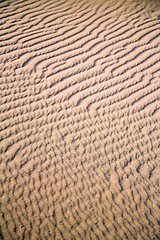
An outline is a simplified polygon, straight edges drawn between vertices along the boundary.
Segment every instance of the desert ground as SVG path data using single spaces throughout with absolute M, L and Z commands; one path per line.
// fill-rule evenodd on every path
M 7 240 L 106 240 L 160 240 L 159 222 L 160 218 L 159 204 L 160 200 L 159 175 L 160 143 L 160 2 L 156 0 L 26 0 L 9 0 L 0 2 L 0 141 L 0 240 Z

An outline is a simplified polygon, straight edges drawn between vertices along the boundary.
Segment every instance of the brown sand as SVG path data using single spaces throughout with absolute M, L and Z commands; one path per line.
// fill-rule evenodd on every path
M 135 0 L 98 1 L 94 0 L 40 0 L 36 1 L 11 0 L 0 2 L 0 90 L 1 95 L 0 118 L 1 137 L 0 184 L 0 238 L 5 240 L 30 239 L 34 240 L 55 239 L 80 239 L 137 240 L 160 239 L 158 222 L 160 215 L 158 205 L 160 200 L 159 189 L 159 160 L 160 126 L 159 122 L 160 106 L 159 98 L 160 94 L 160 7 L 159 1 Z

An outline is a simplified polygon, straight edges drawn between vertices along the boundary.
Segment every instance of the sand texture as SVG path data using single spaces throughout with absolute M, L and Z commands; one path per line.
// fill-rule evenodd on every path
M 160 8 L 160 1 L 152 0 L 45 0 L 10 0 L 0 2 L 0 141 L 0 240 L 95 240 L 147 240 L 160 239 L 159 221 L 160 217 L 159 205 L 160 201 L 159 183 L 160 137 Z

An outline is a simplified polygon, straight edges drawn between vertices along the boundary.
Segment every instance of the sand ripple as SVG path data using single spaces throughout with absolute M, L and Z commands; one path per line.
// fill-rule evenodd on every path
M 140 240 L 159 239 L 159 162 L 160 126 L 159 122 L 160 106 L 160 6 L 157 1 L 137 0 L 102 1 L 86 0 L 72 0 L 29 1 L 0 1 L 0 91 L 1 95 L 0 116 L 0 137 L 1 141 L 0 150 L 0 239 L 38 239 L 62 239 L 66 240 L 77 239 Z

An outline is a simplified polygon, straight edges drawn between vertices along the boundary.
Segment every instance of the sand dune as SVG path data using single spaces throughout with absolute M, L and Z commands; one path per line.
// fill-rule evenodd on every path
M 60 239 L 68 240 L 75 239 L 139 240 L 158 239 L 160 235 L 159 228 L 159 164 L 160 124 L 159 120 L 160 108 L 160 6 L 159 1 L 135 0 L 103 0 L 98 1 L 92 0 L 61 0 L 39 1 L 9 0 L 0 2 L 0 91 L 1 95 L 0 116 L 1 139 L 0 182 L 0 239 L 10 240 L 23 239 Z

